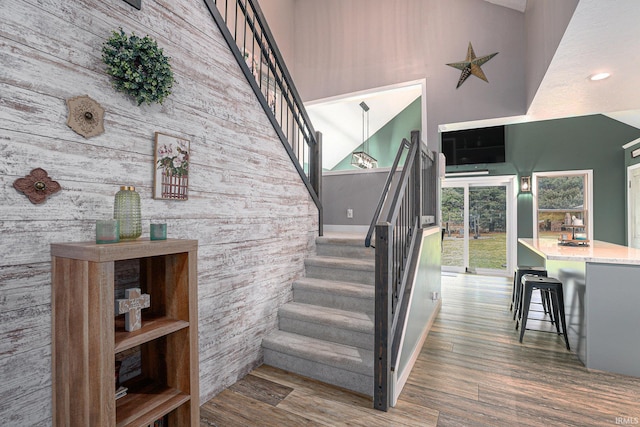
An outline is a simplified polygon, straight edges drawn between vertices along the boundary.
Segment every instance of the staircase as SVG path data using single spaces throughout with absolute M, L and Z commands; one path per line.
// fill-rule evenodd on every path
M 264 364 L 279 368 L 373 397 L 374 381 L 374 249 L 364 247 L 364 237 L 324 236 L 316 239 L 316 255 L 305 260 L 306 277 L 293 283 L 293 301 L 279 308 L 279 329 L 263 339 Z

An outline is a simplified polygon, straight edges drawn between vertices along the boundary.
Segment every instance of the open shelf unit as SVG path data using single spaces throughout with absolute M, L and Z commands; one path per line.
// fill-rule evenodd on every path
M 197 240 L 168 239 L 159 241 L 139 240 L 114 244 L 97 244 L 90 242 L 52 244 L 52 303 L 53 417 L 54 425 L 111 426 L 146 426 L 167 415 L 169 426 L 199 426 L 199 384 L 197 326 Z M 132 332 L 125 332 L 123 316 L 114 316 L 116 262 L 136 259 L 139 267 L 139 282 L 135 286 L 150 295 L 151 306 L 142 310 L 142 328 Z M 125 383 L 127 395 L 115 401 L 115 360 L 117 354 L 139 346 L 142 374 Z

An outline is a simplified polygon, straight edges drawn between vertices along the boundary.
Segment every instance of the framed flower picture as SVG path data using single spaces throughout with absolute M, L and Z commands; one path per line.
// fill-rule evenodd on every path
M 184 139 L 158 132 L 155 132 L 155 160 L 154 191 L 153 198 L 158 199 L 183 200 L 188 200 L 188 183 L 190 156 L 189 140 Z

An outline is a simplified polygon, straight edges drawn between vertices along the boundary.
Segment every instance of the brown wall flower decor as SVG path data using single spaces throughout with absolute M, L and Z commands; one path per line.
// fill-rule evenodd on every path
M 105 110 L 99 103 L 91 98 L 87 95 L 66 99 L 69 113 L 67 124 L 72 130 L 86 138 L 88 138 L 102 134 L 104 131 L 103 119 Z
M 61 187 L 58 182 L 52 180 L 44 169 L 40 168 L 37 168 L 32 170 L 30 174 L 22 178 L 15 180 L 13 185 L 15 189 L 23 193 L 27 196 L 32 203 L 39 204 L 46 202 L 47 197 L 59 191 Z

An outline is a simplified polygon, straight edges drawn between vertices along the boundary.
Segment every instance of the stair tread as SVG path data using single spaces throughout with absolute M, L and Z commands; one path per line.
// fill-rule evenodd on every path
M 279 311 L 279 316 L 301 320 L 313 323 L 325 324 L 328 326 L 335 326 L 354 331 L 373 334 L 375 329 L 373 314 L 355 311 L 350 311 L 296 302 L 290 302 L 281 307 Z
M 294 355 L 312 361 L 362 374 L 368 376 L 373 376 L 374 362 L 374 352 L 360 348 L 336 343 L 277 330 L 263 338 L 263 347 L 279 352 Z
M 373 259 L 369 260 L 369 259 L 345 258 L 325 256 L 319 256 L 311 256 L 305 259 L 305 264 L 320 266 L 332 266 L 336 268 L 345 268 L 370 271 L 375 271 L 375 262 Z
M 366 235 L 351 235 L 319 236 L 315 239 L 317 244 L 324 244 L 341 245 L 366 247 L 364 243 Z
M 298 279 L 294 283 L 293 287 L 303 287 L 307 289 L 312 289 L 316 291 L 320 291 L 329 292 L 346 296 L 375 299 L 375 288 L 370 285 L 351 282 L 338 281 L 307 277 Z

